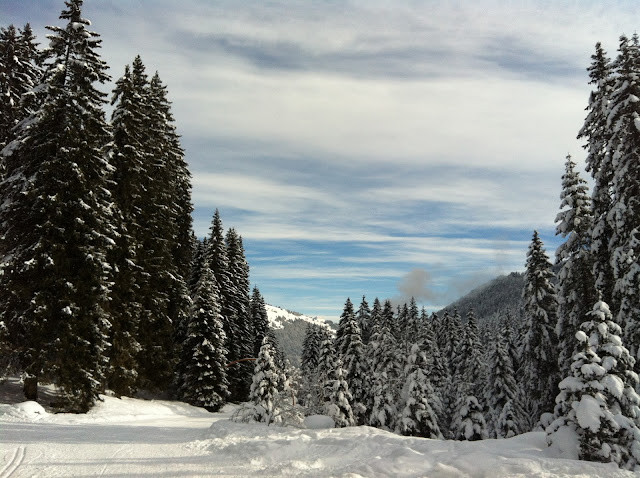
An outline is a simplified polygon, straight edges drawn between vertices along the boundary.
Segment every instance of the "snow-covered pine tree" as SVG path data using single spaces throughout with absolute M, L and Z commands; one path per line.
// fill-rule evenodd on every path
M 523 299 L 526 323 L 526 334 L 524 338 L 521 372 L 526 389 L 525 393 L 532 401 L 531 419 L 533 423 L 537 423 L 543 413 L 548 413 L 552 411 L 554 406 L 554 399 L 557 394 L 558 372 L 557 355 L 557 339 L 555 333 L 555 326 L 557 322 L 557 301 L 554 287 L 551 282 L 553 275 L 550 262 L 537 231 L 534 232 L 527 256 L 525 286 L 523 290 Z
M 356 313 L 356 320 L 360 329 L 361 333 L 362 341 L 364 345 L 368 344 L 371 334 L 372 330 L 371 315 L 371 311 L 365 296 L 363 295 L 358 311 Z
M 638 471 L 640 467 L 640 431 L 638 427 L 640 397 L 634 391 L 638 378 L 632 369 L 634 361 L 617 334 L 622 330 L 613 320 L 607 304 L 599 300 L 575 336 L 580 345 L 571 368 L 571 374 L 559 384 L 560 392 L 556 400 L 555 420 L 547 429 L 547 440 L 548 444 L 566 452 L 569 456 L 591 461 L 616 462 L 620 467 Z
M 371 361 L 369 368 L 372 378 L 369 425 L 391 431 L 395 429 L 397 417 L 397 405 L 402 385 L 398 382 L 401 375 L 401 365 L 400 360 L 405 358 L 397 356 L 397 342 L 386 324 L 391 323 L 384 319 L 385 311 L 390 309 L 390 302 L 387 301 L 383 310 L 383 319 L 380 326 L 371 337 L 369 354 Z
M 38 90 L 44 92 L 43 101 L 31 115 L 17 126 L 16 138 L 2 150 L 7 172 L 1 186 L 4 205 L 0 209 L 0 221 L 3 225 L 1 303 L 13 346 L 19 356 L 22 368 L 32 381 L 46 377 L 60 387 L 65 408 L 86 412 L 94 403 L 104 381 L 108 318 L 104 308 L 108 299 L 108 277 L 110 268 L 106 256 L 107 249 L 113 244 L 111 201 L 107 188 L 111 167 L 105 159 L 104 148 L 110 136 L 103 109 L 105 95 L 94 85 L 108 81 L 107 66 L 97 52 L 101 41 L 98 34 L 88 30 L 89 21 L 81 16 L 82 0 L 67 0 L 60 18 L 68 23 L 63 27 L 50 26 L 49 47 L 44 53 L 44 75 Z
M 356 424 L 351 405 L 352 398 L 342 365 L 341 359 L 335 355 L 333 364 L 324 386 L 326 395 L 325 408 L 325 414 L 329 416 L 333 419 L 336 428 L 341 428 L 355 425 Z M 328 359 L 331 356 L 327 355 Z
M 457 410 L 457 414 L 454 420 L 453 427 L 453 437 L 458 440 L 476 441 L 488 438 L 484 416 L 482 407 L 475 396 L 471 395 L 465 395 L 458 404 Z
M 280 411 L 277 407 L 278 386 L 280 381 L 280 373 L 275 364 L 273 357 L 273 351 L 268 337 L 265 337 L 256 361 L 254 371 L 250 392 L 249 399 L 253 404 L 254 409 L 253 416 L 254 420 L 260 422 L 265 422 L 269 424 L 280 420 Z
M 519 433 L 520 429 L 517 419 L 518 413 L 513 409 L 516 405 L 517 384 L 514 377 L 515 373 L 503 337 L 499 334 L 493 338 L 490 350 L 487 379 L 485 390 L 485 402 L 488 407 L 487 419 L 488 433 L 491 438 L 507 438 L 506 434 L 515 435 Z M 503 414 L 503 409 L 509 404 L 510 410 Z
M 339 324 L 336 336 L 336 347 L 338 356 L 345 370 L 345 380 L 347 381 L 352 397 L 350 401 L 354 416 L 357 424 L 361 425 L 365 423 L 366 415 L 366 390 L 369 384 L 366 375 L 366 362 L 364 345 L 361 338 L 361 332 L 353 312 L 351 301 L 347 299 Z
M 516 411 L 517 401 L 515 400 L 508 400 L 502 409 L 500 414 L 494 424 L 495 433 L 497 438 L 510 438 L 520 434 L 521 427 L 520 420 L 521 412 Z
M 146 203 L 142 216 L 142 237 L 138 263 L 148 275 L 144 285 L 144 302 L 138 337 L 142 350 L 138 357 L 140 368 L 140 385 L 146 388 L 167 389 L 174 376 L 174 367 L 176 360 L 175 327 L 186 319 L 190 305 L 189 291 L 186 283 L 191 253 L 191 226 L 190 177 L 176 130 L 166 87 L 156 72 L 148 83 L 145 100 L 146 154 Z M 136 58 L 133 64 L 133 71 L 142 60 Z
M 349 333 L 353 333 L 352 324 L 355 320 L 355 315 L 353 305 L 349 297 L 346 299 L 343 311 L 340 317 L 335 339 L 335 343 L 336 351 L 341 355 L 345 352 L 342 350 L 347 348 L 347 344 L 343 344 L 344 338 L 347 328 L 350 328 Z
M 322 408 L 324 405 L 324 398 L 319 369 L 320 363 L 321 344 L 328 336 L 319 325 L 309 324 L 303 342 L 303 347 L 301 361 L 302 382 L 301 387 L 301 393 L 299 397 L 302 404 L 306 409 L 306 414 L 322 413 Z
M 594 180 L 592 195 L 593 223 L 591 233 L 591 248 L 593 263 L 593 273 L 595 280 L 595 288 L 601 292 L 604 297 L 612 297 L 614 284 L 613 273 L 610 262 L 609 243 L 612 233 L 611 227 L 607 219 L 612 204 L 611 189 L 613 174 L 613 166 L 609 149 L 611 131 L 607 116 L 608 106 L 613 88 L 613 69 L 609 58 L 599 42 L 595 45 L 595 52 L 592 56 L 592 62 L 588 70 L 590 79 L 589 84 L 593 85 L 594 89 L 590 94 L 585 122 L 578 135 L 578 139 L 582 138 L 586 140 L 584 147 L 587 151 L 586 168 L 591 174 Z
M 609 252 L 614 281 L 612 310 L 624 331 L 624 338 L 637 365 L 640 358 L 640 203 L 640 152 L 640 48 L 638 35 L 634 34 L 632 38 L 621 37 L 620 41 L 619 54 L 614 64 L 616 75 L 608 109 L 607 123 L 611 131 L 608 148 L 614 170 L 612 181 L 612 203 L 607 218 L 613 232 L 609 243 Z
M 224 229 L 218 208 L 214 213 L 210 230 L 210 235 L 207 242 L 208 249 L 207 256 L 210 266 L 214 273 L 221 295 L 221 301 L 223 324 L 227 340 L 225 347 L 227 348 L 229 355 L 229 360 L 232 361 L 240 359 L 239 352 L 236 341 L 238 333 L 233 317 L 235 312 L 231 304 L 230 296 L 233 286 L 230 275 L 227 245 L 224 238 Z
M 593 261 L 590 249 L 591 245 L 591 233 L 593 221 L 587 183 L 583 180 L 575 169 L 576 165 L 569 154 L 566 159 L 565 173 L 562 177 L 561 211 L 556 218 L 556 234 L 566 239 L 556 250 L 556 264 L 560 266 L 557 285 L 558 309 L 558 318 L 555 331 L 558 338 L 559 353 L 558 358 L 559 371 L 563 377 L 568 374 L 575 350 L 575 335 L 584 317 L 595 300 L 595 294 L 593 274 Z
M 255 335 L 251 316 L 250 301 L 249 265 L 245 257 L 244 249 L 241 236 L 231 227 L 227 232 L 225 239 L 229 268 L 229 276 L 232 287 L 227 293 L 227 304 L 232 311 L 235 334 L 234 340 L 236 355 L 236 360 L 253 357 L 254 351 L 254 339 Z M 251 366 L 246 362 L 240 362 L 232 367 L 230 371 L 231 392 L 233 401 L 246 401 L 251 383 Z
M 138 384 L 138 371 L 137 356 L 141 351 L 137 336 L 145 300 L 142 295 L 149 292 L 144 286 L 148 276 L 139 261 L 139 250 L 142 245 L 144 219 L 140 218 L 147 202 L 145 185 L 148 181 L 148 155 L 145 142 L 147 137 L 145 118 L 148 106 L 145 102 L 148 83 L 141 59 L 136 57 L 133 70 L 127 64 L 124 74 L 116 83 L 111 104 L 115 106 L 112 115 L 112 140 L 109 146 L 110 159 L 114 169 L 112 185 L 112 195 L 118 217 L 115 244 L 108 257 L 113 269 L 111 297 L 109 304 L 109 314 L 111 319 L 109 361 L 106 385 L 118 395 L 134 395 Z
M 229 384 L 227 378 L 227 352 L 224 347 L 225 337 L 220 314 L 220 295 L 213 273 L 205 260 L 202 274 L 198 283 L 196 294 L 188 321 L 185 340 L 181 347 L 181 362 L 178 369 L 184 372 L 180 380 L 180 387 L 179 392 L 181 399 L 193 405 L 202 407 L 210 411 L 217 411 L 224 405 L 229 394 Z
M 429 363 L 424 353 L 417 344 L 413 344 L 407 362 L 406 378 L 403 389 L 403 406 L 402 415 L 398 423 L 398 431 L 405 436 L 416 436 L 430 438 L 443 439 L 439 428 L 437 414 L 434 409 L 440 408 L 439 398 L 434 391 L 429 379 L 427 368 Z
M 264 299 L 261 294 L 257 286 L 254 286 L 250 303 L 250 311 L 254 333 L 254 345 L 253 356 L 257 358 L 264 337 L 268 334 L 270 327 L 269 320 Z
M 20 32 L 13 24 L 0 29 L 0 150 L 14 138 L 15 133 L 14 128 L 30 113 L 29 106 L 35 107 L 25 96 L 39 82 L 41 73 L 39 65 L 37 46 L 31 27 L 28 22 Z
M 488 438 L 487 428 L 483 413 L 483 408 L 480 404 L 477 397 L 479 384 L 483 382 L 482 378 L 485 374 L 486 365 L 483 360 L 484 356 L 483 347 L 478 337 L 474 314 L 470 313 L 468 322 L 464 327 L 464 334 L 459 343 L 456 356 L 455 373 L 452 379 L 452 390 L 456 391 L 453 397 L 450 393 L 448 405 L 455 403 L 454 413 L 451 418 L 450 434 L 454 439 L 471 441 Z

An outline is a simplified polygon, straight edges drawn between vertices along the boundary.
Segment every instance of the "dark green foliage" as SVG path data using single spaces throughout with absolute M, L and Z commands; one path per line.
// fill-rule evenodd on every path
M 531 417 L 534 423 L 538 421 L 543 413 L 552 412 L 554 405 L 554 399 L 557 394 L 558 373 L 557 354 L 557 338 L 555 332 L 555 326 L 557 322 L 557 301 L 554 288 L 551 282 L 553 275 L 550 263 L 538 234 L 535 230 L 527 255 L 525 288 L 523 290 L 523 299 L 525 310 L 526 325 L 522 361 L 522 372 L 527 394 L 533 402 Z
M 196 294 L 186 330 L 186 336 L 181 348 L 182 355 L 180 368 L 183 372 L 183 376 L 180 381 L 181 386 L 179 392 L 182 399 L 193 405 L 203 407 L 210 411 L 217 411 L 224 405 L 229 393 L 229 384 L 227 378 L 227 352 L 224 347 L 225 339 L 220 313 L 219 296 L 219 291 L 212 272 L 205 260 L 205 266 L 197 287 Z
M 86 29 L 90 23 L 81 16 L 82 0 L 66 1 L 61 18 L 69 23 L 64 27 L 51 27 L 50 48 L 44 52 L 44 78 L 41 88 L 46 94 L 42 103 L 16 131 L 16 139 L 3 150 L 7 177 L 1 184 L 4 205 L 0 211 L 4 237 L 2 255 L 12 260 L 5 260 L 0 293 L 4 319 L 21 367 L 29 375 L 53 380 L 61 389 L 65 406 L 73 411 L 86 411 L 92 406 L 105 379 L 108 319 L 105 309 L 108 296 L 108 274 L 107 251 L 113 244 L 113 219 L 107 185 L 111 168 L 105 159 L 104 146 L 109 142 L 109 129 L 102 110 L 105 95 L 95 88 L 95 83 L 107 82 L 106 65 L 96 53 L 101 44 L 97 34 Z
M 39 55 L 32 30 L 28 23 L 23 29 L 19 30 L 13 25 L 0 29 L 0 150 L 14 138 L 16 133 L 15 129 L 17 125 L 29 115 L 31 109 L 36 106 L 32 94 L 27 95 L 39 82 L 41 74 Z

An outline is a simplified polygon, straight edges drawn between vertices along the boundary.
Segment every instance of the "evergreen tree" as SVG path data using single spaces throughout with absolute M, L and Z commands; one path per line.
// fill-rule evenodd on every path
M 236 322 L 233 320 L 235 311 L 233 309 L 230 296 L 233 286 L 232 282 L 228 257 L 227 245 L 224 239 L 224 231 L 219 212 L 216 208 L 214 215 L 207 244 L 208 248 L 207 253 L 207 258 L 218 284 L 221 294 L 221 302 L 223 322 L 224 329 L 227 340 L 226 347 L 229 353 L 229 360 L 232 361 L 240 359 L 239 351 L 237 347 L 236 339 L 238 335 Z
M 590 79 L 589 83 L 593 85 L 595 89 L 591 92 L 587 109 L 588 114 L 584 124 L 579 133 L 578 138 L 583 138 L 587 141 L 584 147 L 588 152 L 586 160 L 587 169 L 591 174 L 594 180 L 594 185 L 592 193 L 593 225 L 591 232 L 592 237 L 591 248 L 595 281 L 595 288 L 600 291 L 604 297 L 612 297 L 613 291 L 613 271 L 610 264 L 609 243 L 612 233 L 611 227 L 607 219 L 608 212 L 611 208 L 611 187 L 613 175 L 613 166 L 609 149 L 611 130 L 607 117 L 608 106 L 613 87 L 613 69 L 609 58 L 599 42 L 592 57 L 592 63 L 588 69 Z
M 365 424 L 367 392 L 368 382 L 366 375 L 366 370 L 364 349 L 364 345 L 361 339 L 361 334 L 359 326 L 354 314 L 351 302 L 347 299 L 339 324 L 336 336 L 336 347 L 338 355 L 345 370 L 345 378 L 348 384 L 352 394 L 351 405 L 357 424 Z
M 371 311 L 364 295 L 363 296 L 358 310 L 356 313 L 356 320 L 360 329 L 362 341 L 364 345 L 368 344 L 372 331 Z
M 497 438 L 511 438 L 519 434 L 520 434 L 521 427 L 519 418 L 522 412 L 518 413 L 514 408 L 518 405 L 516 400 L 508 400 L 503 407 L 497 419 L 494 424 L 495 433 Z
M 231 288 L 227 290 L 227 305 L 231 313 L 232 320 L 234 324 L 233 329 L 236 335 L 233 339 L 236 356 L 236 360 L 252 357 L 254 352 L 254 332 L 250 307 L 250 294 L 249 267 L 245 257 L 242 239 L 232 227 L 227 233 L 225 239 L 229 268 L 228 267 Z M 232 396 L 235 401 L 246 401 L 251 383 L 251 368 L 245 361 L 234 366 L 229 373 L 232 387 Z
M 485 402 L 488 407 L 488 433 L 493 438 L 508 438 L 507 434 L 513 436 L 519 433 L 520 428 L 517 419 L 518 415 L 515 409 L 516 403 L 517 385 L 515 380 L 513 367 L 503 338 L 499 335 L 494 338 L 489 358 L 488 377 L 485 392 Z M 502 413 L 508 403 L 510 408 L 507 413 Z
M 640 398 L 633 388 L 637 383 L 637 376 L 632 370 L 634 361 L 617 334 L 622 330 L 613 320 L 607 304 L 599 300 L 587 316 L 587 320 L 576 334 L 576 338 L 580 344 L 579 351 L 574 357 L 570 375 L 559 384 L 560 392 L 556 400 L 555 420 L 547 429 L 547 441 L 549 445 L 563 446 L 569 434 L 575 437 L 571 442 L 577 444 L 576 454 L 578 458 L 591 461 L 615 462 L 621 467 L 637 471 L 640 467 L 640 431 L 638 427 Z
M 419 350 L 418 344 L 414 344 L 411 349 L 411 353 L 408 359 L 407 368 L 407 378 L 405 382 L 403 391 L 404 401 L 404 406 L 399 424 L 399 431 L 402 435 L 442 439 L 442 435 L 439 429 L 437 415 L 434 410 L 440 407 L 439 400 L 432 387 L 428 377 L 428 373 L 426 369 L 428 362 L 424 353 Z
M 587 193 L 587 184 L 579 175 L 570 156 L 567 156 L 565 172 L 562 178 L 561 211 L 556 218 L 556 234 L 567 239 L 556 251 L 556 262 L 560 267 L 558 274 L 558 320 L 556 326 L 556 333 L 559 343 L 558 363 L 561 374 L 566 375 L 570 369 L 571 358 L 574 354 L 574 336 L 583 318 L 595 300 L 593 273 L 593 260 L 590 252 L 592 220 L 591 209 L 591 201 Z
M 619 54 L 615 63 L 616 78 L 610 100 L 607 119 L 611 134 L 609 139 L 608 150 L 614 170 L 612 181 L 612 203 L 607 218 L 612 230 L 609 246 L 609 251 L 614 280 L 613 298 L 613 310 L 624 330 L 624 337 L 630 348 L 631 353 L 636 359 L 640 358 L 640 258 L 638 251 L 640 243 L 640 146 L 640 101 L 640 50 L 638 36 L 634 35 L 630 40 L 623 36 L 620 40 Z
M 0 211 L 0 221 L 3 225 L 2 254 L 5 258 L 0 290 L 4 320 L 24 371 L 35 381 L 42 377 L 52 380 L 61 388 L 64 401 L 71 410 L 86 411 L 93 405 L 105 379 L 105 356 L 109 323 L 105 308 L 108 298 L 109 265 L 106 256 L 107 249 L 113 244 L 112 216 L 107 184 L 111 165 L 105 160 L 104 147 L 109 139 L 109 129 L 102 110 L 105 95 L 96 89 L 95 84 L 108 81 L 107 66 L 97 53 L 101 41 L 97 34 L 87 29 L 90 22 L 81 16 L 82 0 L 68 0 L 59 18 L 67 22 L 66 27 L 50 27 L 49 47 L 44 53 L 44 74 L 42 82 L 37 88 L 44 93 L 42 102 L 32 114 L 17 127 L 16 136 L 2 151 L 7 172 L 1 186 L 4 203 Z
M 265 337 L 256 361 L 250 392 L 249 398 L 254 407 L 254 420 L 258 422 L 266 422 L 268 425 L 273 422 L 278 420 L 280 410 L 278 410 L 277 405 L 278 387 L 280 380 L 280 373 L 277 368 L 273 358 L 271 344 L 267 336 Z
M 253 355 L 254 357 L 258 355 L 263 340 L 270 330 L 270 324 L 264 300 L 258 288 L 254 287 L 250 303 L 251 315 L 254 333 L 254 346 Z
M 397 341 L 386 324 L 390 322 L 384 321 L 384 310 L 389 310 L 391 302 L 387 302 L 389 306 L 384 308 L 382 324 L 372 337 L 370 344 L 370 351 L 371 363 L 369 368 L 372 374 L 371 409 L 369 420 L 369 425 L 391 431 L 395 429 L 397 412 L 396 408 L 400 392 L 398 380 L 401 374 L 399 359 L 397 355 Z
M 334 361 L 325 384 L 326 399 L 325 404 L 325 414 L 331 417 L 334 421 L 336 429 L 355 425 L 355 419 L 352 411 L 351 402 L 352 398 L 342 365 L 342 363 L 339 357 L 334 357 Z M 331 357 L 328 354 L 327 358 Z
M 147 178 L 145 184 L 146 203 L 141 221 L 143 234 L 138 262 L 147 277 L 142 291 L 144 300 L 138 338 L 143 352 L 138 357 L 140 368 L 140 386 L 153 389 L 166 389 L 173 377 L 176 358 L 174 343 L 177 326 L 186 319 L 190 305 L 189 291 L 186 283 L 191 251 L 191 228 L 190 179 L 176 130 L 166 89 L 156 72 L 144 90 L 146 140 L 145 145 Z M 142 68 L 140 58 L 135 58 L 132 69 Z
M 557 341 L 554 328 L 557 322 L 557 300 L 551 280 L 553 275 L 550 263 L 538 234 L 535 230 L 527 256 L 525 286 L 523 292 L 523 299 L 526 318 L 526 334 L 524 341 L 522 372 L 526 389 L 526 395 L 530 397 L 533 402 L 531 418 L 534 423 L 538 421 L 543 413 L 552 411 L 558 383 L 557 346 Z
M 147 135 L 145 121 L 146 110 L 145 93 L 148 83 L 141 60 L 136 57 L 133 72 L 127 64 L 123 76 L 116 83 L 111 104 L 115 105 L 112 117 L 113 140 L 110 144 L 110 158 L 114 168 L 112 187 L 112 197 L 118 213 L 116 243 L 110 252 L 109 259 L 113 268 L 111 297 L 109 312 L 111 318 L 110 341 L 112 345 L 109 354 L 108 386 L 118 395 L 134 395 L 138 382 L 138 371 L 137 356 L 142 350 L 137 338 L 144 303 L 143 292 L 149 290 L 144 287 L 148 277 L 139 262 L 139 257 L 144 221 L 142 217 L 147 199 L 145 194 L 148 175 L 145 143 Z
M 472 395 L 466 395 L 461 401 L 458 407 L 458 413 L 453 424 L 454 438 L 458 440 L 464 440 L 471 441 L 482 440 L 488 438 L 485 421 L 482 408 L 479 403 L 476 397 Z
M 483 415 L 483 409 L 476 396 L 478 384 L 482 383 L 482 377 L 486 366 L 483 362 L 483 356 L 482 345 L 478 337 L 474 313 L 470 311 L 467 324 L 464 328 L 464 335 L 458 346 L 456 367 L 451 389 L 455 391 L 455 412 L 451 418 L 451 436 L 456 439 L 463 440 L 475 440 L 487 438 L 486 422 Z M 453 398 L 450 393 L 449 404 L 454 403 Z
M 29 106 L 36 106 L 24 96 L 39 83 L 41 72 L 39 65 L 39 55 L 32 30 L 27 23 L 21 32 L 13 25 L 0 29 L 0 150 L 12 140 L 15 134 L 14 130 L 17 125 L 29 115 Z
M 185 340 L 181 349 L 182 354 L 180 370 L 185 371 L 181 381 L 180 394 L 183 400 L 193 405 L 203 407 L 209 411 L 217 411 L 223 406 L 229 394 L 226 365 L 227 361 L 226 351 L 224 347 L 225 339 L 220 313 L 219 291 L 213 274 L 205 261 L 205 266 L 197 287 L 197 291 L 188 323 Z

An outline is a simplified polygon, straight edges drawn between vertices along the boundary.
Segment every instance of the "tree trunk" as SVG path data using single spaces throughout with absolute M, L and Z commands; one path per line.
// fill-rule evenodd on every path
M 26 377 L 25 376 L 24 381 L 23 390 L 26 400 L 36 401 L 38 397 L 38 380 L 37 376 L 30 375 Z

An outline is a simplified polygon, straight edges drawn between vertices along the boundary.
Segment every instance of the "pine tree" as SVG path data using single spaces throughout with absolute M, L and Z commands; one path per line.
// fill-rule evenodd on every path
M 442 434 L 439 429 L 437 415 L 433 408 L 440 408 L 439 399 L 433 389 L 429 380 L 427 371 L 428 361 L 424 353 L 420 351 L 418 344 L 413 344 L 407 363 L 407 376 L 403 389 L 404 405 L 399 423 L 399 431 L 402 435 L 442 439 Z
M 212 272 L 205 260 L 205 266 L 197 287 L 197 291 L 188 322 L 185 340 L 181 348 L 182 357 L 179 369 L 183 371 L 183 376 L 180 381 L 180 395 L 183 400 L 193 405 L 203 407 L 209 411 L 217 411 L 223 406 L 229 394 L 226 365 L 227 361 L 227 352 L 224 347 L 225 337 L 220 314 L 219 291 Z
M 506 438 L 518 434 L 520 429 L 517 422 L 517 414 L 514 409 L 517 390 L 517 385 L 515 380 L 513 366 L 505 345 L 503 337 L 499 335 L 494 338 L 489 358 L 488 377 L 485 392 L 485 402 L 488 407 L 488 433 L 493 438 Z M 504 408 L 509 404 L 510 409 L 503 414 Z
M 453 424 L 454 438 L 458 440 L 464 440 L 471 441 L 482 440 L 488 438 L 485 421 L 482 408 L 479 403 L 476 397 L 472 395 L 468 395 L 463 397 L 458 407 L 458 413 Z
M 105 254 L 113 243 L 112 216 L 107 184 L 111 167 L 105 159 L 104 148 L 109 139 L 109 129 L 102 109 L 105 95 L 96 89 L 95 84 L 108 81 L 107 66 L 97 53 L 101 41 L 97 34 L 86 29 L 90 22 L 81 16 L 82 0 L 68 0 L 59 18 L 67 22 L 66 27 L 50 27 L 50 46 L 44 53 L 44 75 L 39 90 L 45 93 L 41 105 L 16 129 L 16 138 L 2 150 L 7 172 L 1 186 L 4 203 L 0 211 L 0 221 L 4 225 L 2 254 L 5 258 L 0 290 L 3 315 L 24 371 L 35 380 L 44 377 L 53 381 L 61 388 L 63 400 L 71 410 L 86 411 L 92 406 L 105 378 L 105 356 L 109 323 L 104 308 L 108 299 L 108 276 L 110 267 Z
M 366 390 L 368 383 L 366 372 L 364 349 L 364 345 L 361 338 L 360 328 L 353 312 L 351 301 L 347 299 L 339 324 L 336 336 L 336 349 L 341 362 L 345 370 L 345 377 L 352 395 L 351 405 L 357 424 L 361 425 L 365 423 L 366 407 Z
M 523 358 L 523 376 L 526 387 L 526 395 L 530 397 L 533 402 L 533 409 L 530 417 L 535 424 L 543 414 L 553 410 L 554 400 L 557 390 L 558 377 L 557 352 L 557 340 L 554 329 L 557 322 L 557 300 L 551 280 L 553 274 L 550 263 L 538 234 L 535 230 L 527 256 L 525 286 L 523 292 L 523 298 L 526 321 L 526 335 L 524 341 Z
M 329 340 L 329 336 L 327 330 L 318 325 L 308 324 L 303 344 L 303 348 L 301 360 L 301 369 L 303 380 L 300 400 L 307 410 L 307 414 L 322 413 L 322 409 L 324 405 L 324 392 L 322 388 L 322 379 L 320 371 L 321 355 L 321 348 L 324 341 Z
M 326 400 L 325 403 L 325 414 L 329 416 L 333 419 L 336 428 L 346 427 L 355 425 L 355 419 L 352 410 L 351 404 L 352 398 L 342 365 L 342 363 L 339 357 L 334 357 L 334 362 L 325 383 Z M 331 357 L 328 354 L 327 358 Z
M 482 345 L 478 337 L 474 313 L 470 312 L 467 323 L 464 328 L 464 335 L 458 346 L 455 368 L 452 384 L 455 391 L 455 411 L 451 419 L 451 436 L 456 439 L 463 440 L 475 440 L 487 438 L 486 422 L 483 415 L 483 409 L 476 396 L 478 384 L 483 383 L 482 378 L 486 366 L 483 362 L 483 355 Z M 454 403 L 451 397 L 449 404 Z
M 27 23 L 21 32 L 13 25 L 0 29 L 0 150 L 12 140 L 15 134 L 14 130 L 17 125 L 29 115 L 31 107 L 36 105 L 25 96 L 38 84 L 41 74 L 39 56 L 32 29 Z
M 570 156 L 567 157 L 564 174 L 562 178 L 561 211 L 556 218 L 556 234 L 567 239 L 556 251 L 556 263 L 561 266 L 558 275 L 558 319 L 555 330 L 559 343 L 558 365 L 561 374 L 566 375 L 570 369 L 571 358 L 574 354 L 574 336 L 583 318 L 595 300 L 595 291 L 592 271 L 593 262 L 590 250 L 591 242 L 591 230 L 593 222 L 591 212 L 591 201 L 587 193 L 587 184 L 579 175 Z
M 362 341 L 364 345 L 368 344 L 372 331 L 371 315 L 371 311 L 364 295 L 363 296 L 358 310 L 356 313 L 356 320 L 361 331 Z
M 109 354 L 108 386 L 118 395 L 134 395 L 138 384 L 138 372 L 137 355 L 142 352 L 137 336 L 145 300 L 142 295 L 147 276 L 139 260 L 144 221 L 142 217 L 147 199 L 144 185 L 147 181 L 146 126 L 144 122 L 146 113 L 145 92 L 148 84 L 141 60 L 137 56 L 132 72 L 127 64 L 124 75 L 116 83 L 111 104 L 115 105 L 112 117 L 113 140 L 110 144 L 110 158 L 114 168 L 112 195 L 118 217 L 116 242 L 110 253 L 109 259 L 113 269 L 111 298 L 109 309 L 111 320 L 110 341 L 112 345 Z
M 589 83 L 593 85 L 595 89 L 591 92 L 587 109 L 588 114 L 584 124 L 579 133 L 578 138 L 583 138 L 587 141 L 584 147 L 588 152 L 586 160 L 587 169 L 591 174 L 594 180 L 592 195 L 593 220 L 591 249 L 593 261 L 593 271 L 595 279 L 595 288 L 600 291 L 604 297 L 612 297 L 614 284 L 613 273 L 610 263 L 609 242 L 612 232 L 607 216 L 611 206 L 611 187 L 613 175 L 613 167 L 609 150 L 611 131 L 607 116 L 607 111 L 613 87 L 613 69 L 609 58 L 599 42 L 597 42 L 591 65 L 588 69 L 590 79 Z
M 273 359 L 273 351 L 268 337 L 265 337 L 256 361 L 254 371 L 250 392 L 249 400 L 253 403 L 254 409 L 253 417 L 255 421 L 269 424 L 278 420 L 280 410 L 277 407 L 278 386 L 280 381 L 280 373 L 277 368 Z
M 577 443 L 577 450 L 572 450 L 580 459 L 592 461 L 615 462 L 621 467 L 637 471 L 640 467 L 640 430 L 637 425 L 640 418 L 640 398 L 633 389 L 639 379 L 632 369 L 634 361 L 617 334 L 622 330 L 613 320 L 607 304 L 599 300 L 575 336 L 580 345 L 571 368 L 571 375 L 559 383 L 560 393 L 556 400 L 555 420 L 547 429 L 547 444 L 561 447 L 567 434 L 575 436 L 571 443 Z
M 401 366 L 397 352 L 397 341 L 386 324 L 390 322 L 383 320 L 379 330 L 371 337 L 370 350 L 371 363 L 369 368 L 372 374 L 371 409 L 369 420 L 369 425 L 391 431 L 395 429 L 396 424 L 397 406 L 401 386 L 398 382 L 401 372 Z M 390 310 L 390 303 L 386 302 L 384 310 Z
M 254 352 L 253 350 L 254 357 L 258 355 L 261 344 L 264 338 L 268 333 L 270 328 L 269 320 L 264 300 L 258 288 L 254 286 L 250 304 L 252 321 L 254 333 Z
M 640 134 L 640 50 L 638 36 L 634 35 L 631 40 L 623 36 L 620 40 L 619 54 L 615 63 L 616 78 L 608 110 L 607 123 L 611 131 L 608 148 L 614 170 L 612 181 L 612 203 L 607 218 L 612 231 L 609 247 L 610 260 L 615 282 L 612 296 L 614 312 L 623 328 L 625 341 L 629 344 L 631 353 L 636 359 L 640 359 L 640 277 L 640 212 Z
M 226 302 L 234 324 L 233 329 L 236 335 L 233 339 L 236 360 L 252 357 L 254 352 L 254 333 L 250 307 L 250 293 L 249 266 L 245 257 L 242 239 L 232 227 L 227 233 L 225 240 L 229 267 L 228 268 L 231 288 L 226 291 L 227 297 Z M 246 401 L 251 383 L 251 369 L 246 362 L 240 362 L 231 369 L 230 377 L 232 388 L 232 398 L 236 401 Z
M 156 71 L 145 90 L 145 125 L 147 136 L 145 147 L 147 178 L 145 182 L 146 202 L 142 218 L 142 237 L 138 263 L 143 269 L 147 279 L 143 285 L 144 302 L 138 337 L 143 352 L 137 357 L 140 365 L 140 385 L 146 388 L 166 389 L 173 377 L 176 358 L 175 347 L 176 327 L 186 319 L 190 305 L 189 291 L 186 283 L 191 251 L 191 214 L 189 175 L 176 131 L 166 88 Z M 133 65 L 134 72 L 141 61 L 137 57 Z

